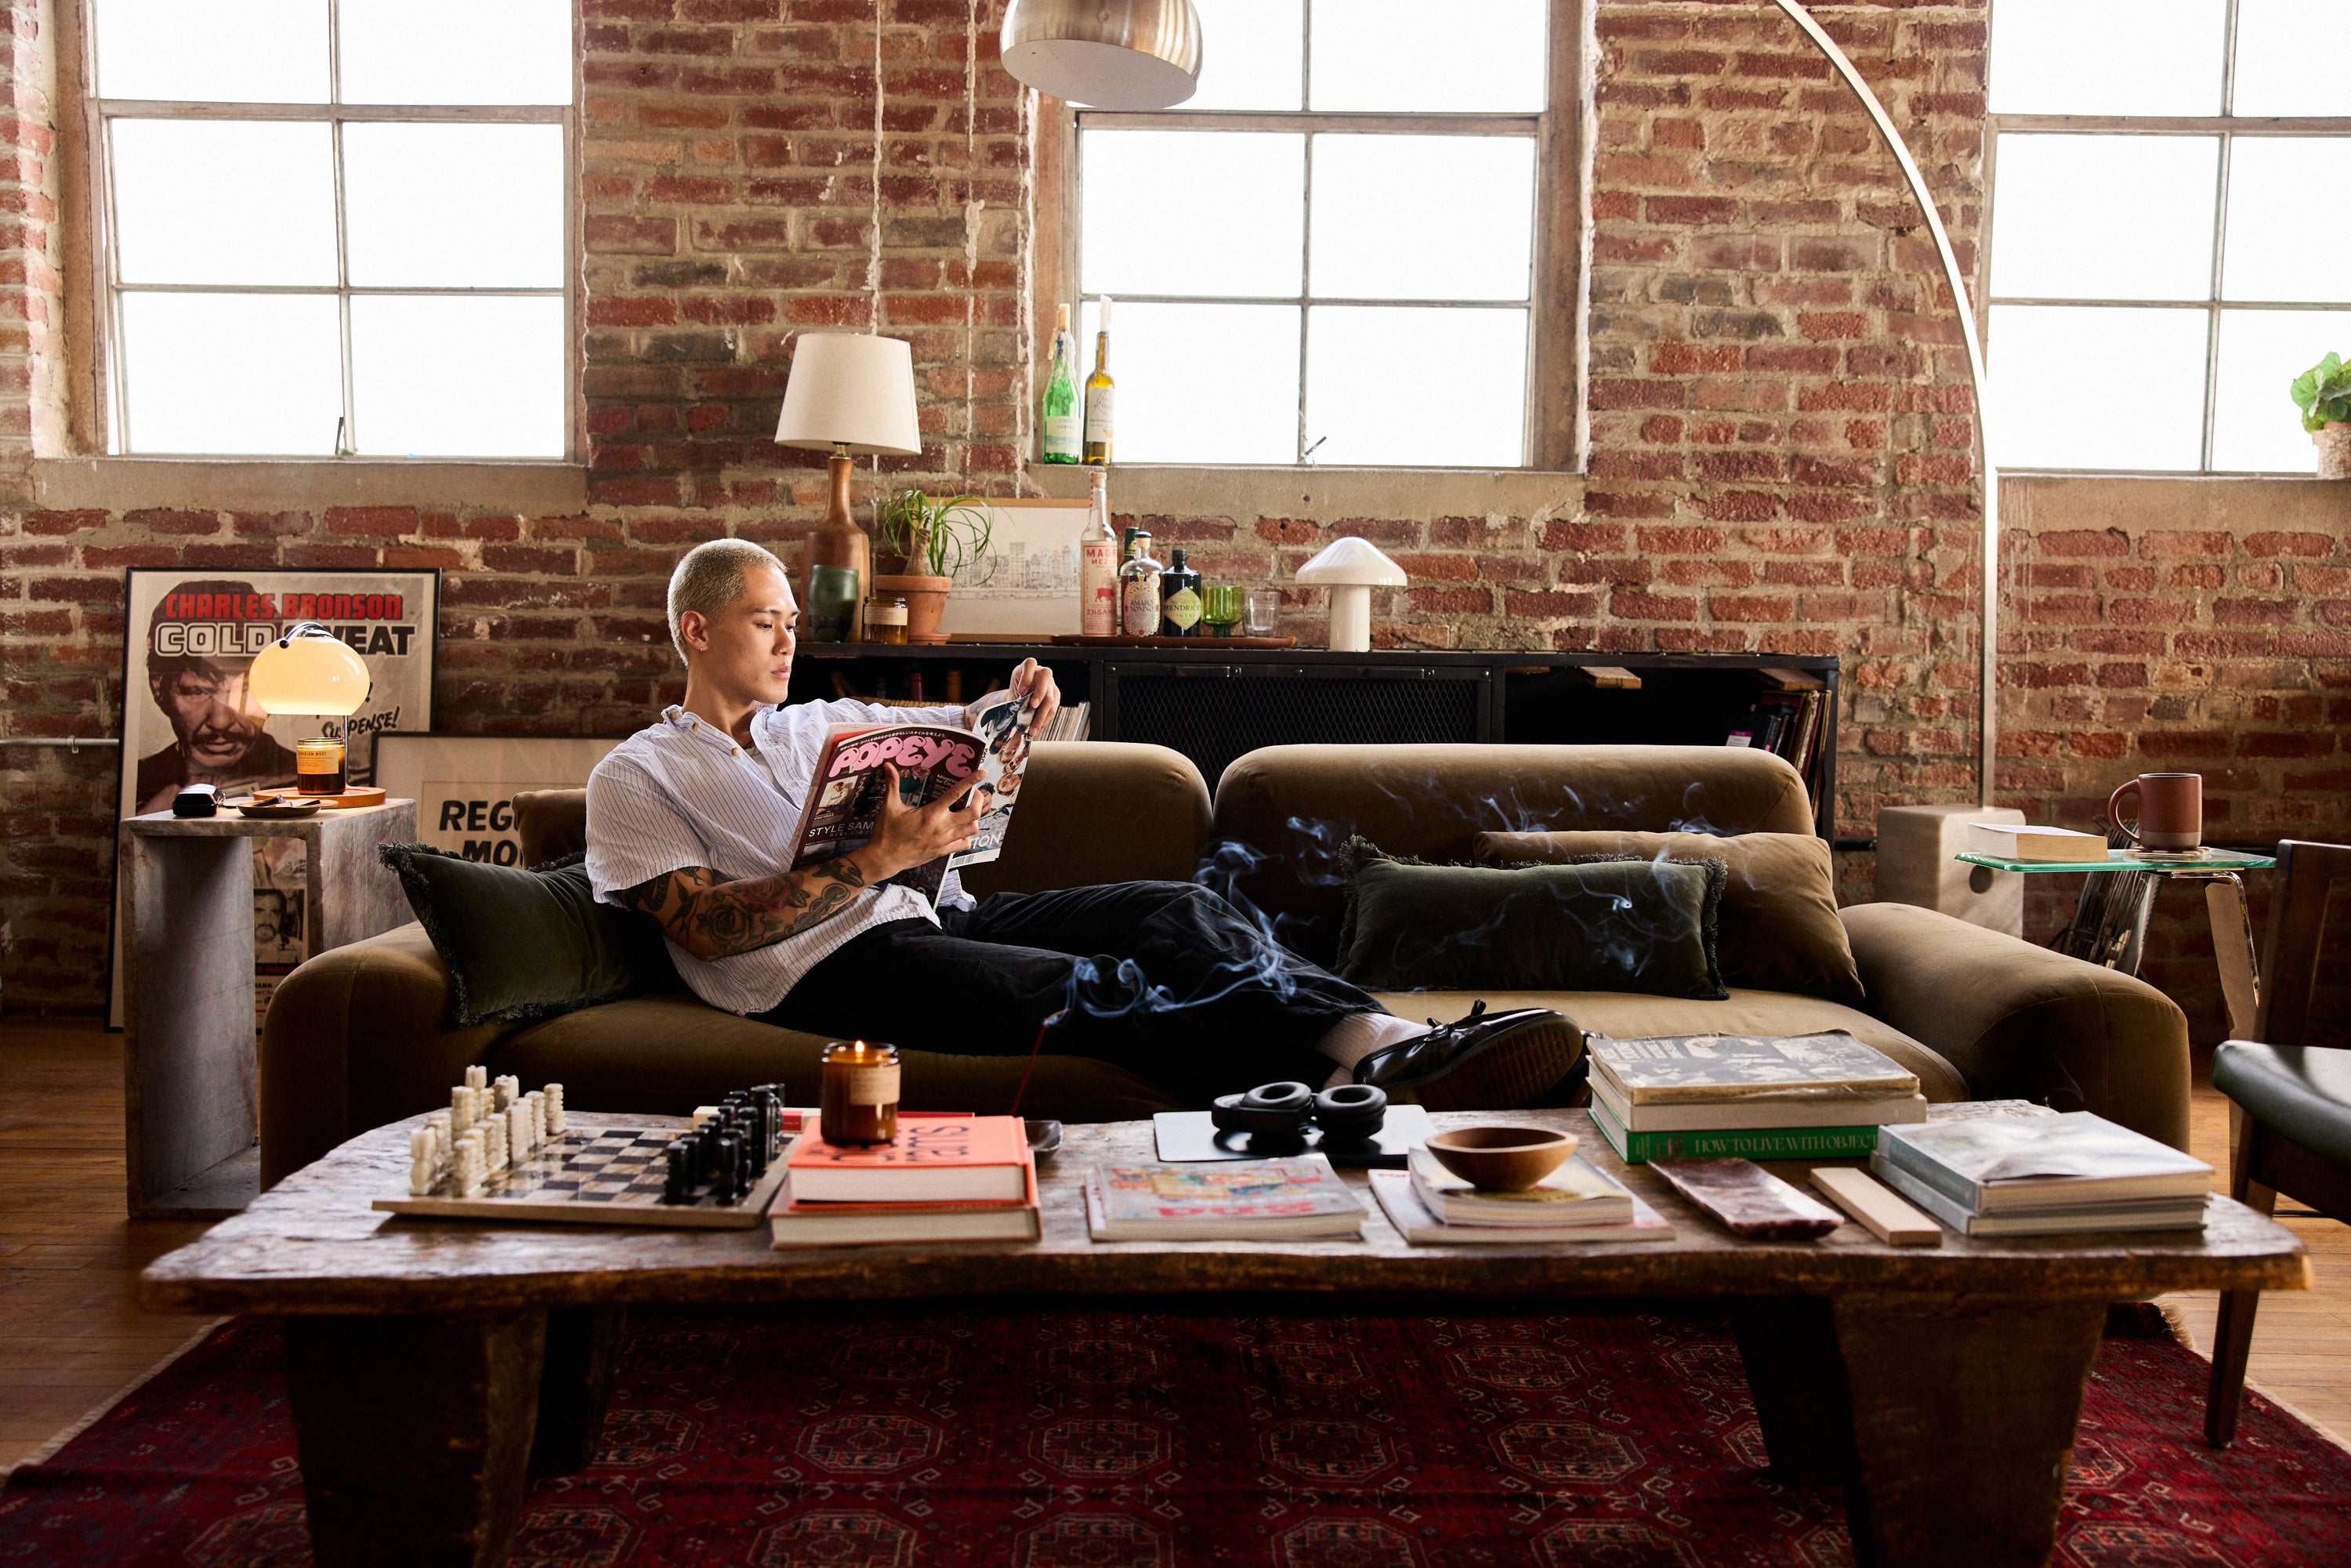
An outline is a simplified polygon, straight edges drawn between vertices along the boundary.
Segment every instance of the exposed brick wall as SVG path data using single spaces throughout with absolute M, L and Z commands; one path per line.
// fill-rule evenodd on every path
M 445 570 L 437 716 L 444 729 L 566 733 L 626 729 L 678 685 L 658 618 L 664 574 L 681 549 L 728 531 L 765 539 L 790 558 L 820 508 L 820 459 L 770 442 L 793 331 L 870 321 L 915 344 L 926 451 L 883 470 L 1001 493 L 1019 487 L 1029 428 L 1030 125 L 1022 97 L 992 59 L 1001 0 L 886 0 L 882 269 L 867 275 L 874 37 L 871 0 L 584 0 L 583 211 L 590 506 L 577 517 L 398 506 L 316 511 L 0 508 L 0 639 L 13 735 L 110 733 L 120 717 L 122 567 L 438 565 Z M 1267 502 L 1173 505 L 1151 521 L 1225 580 L 1278 581 L 1336 534 L 1364 533 L 1404 559 L 1416 581 L 1380 607 L 1377 635 L 1389 644 L 1837 653 L 1847 662 L 1841 831 L 1867 834 L 1879 804 L 1971 795 L 1977 570 L 1966 376 L 1924 231 L 1862 114 L 1787 24 L 1750 0 L 1600 5 L 1591 470 L 1528 506 L 1365 507 L 1335 514 Z M 2066 821 L 2152 757 L 2213 772 L 2233 831 L 2342 827 L 2338 740 L 2344 698 L 2345 502 L 2286 530 L 2221 509 L 2198 523 L 2100 522 L 2010 520 L 2027 576 L 2010 591 L 2007 791 Z M 114 769 L 104 757 L 0 752 L 6 798 L 0 882 L 8 999 L 40 1006 L 90 1005 L 102 970 Z M 1823 13 L 1908 133 L 1965 255 L 1980 231 L 1982 5 L 1884 2 Z M 20 279 L 0 271 L 0 464 L 40 419 L 32 316 L 56 320 L 53 264 L 28 265 Z M 0 203 L 21 255 L 51 247 L 46 101 L 16 86 L 15 163 Z M 2158 966 L 2214 1031 L 2194 918 L 2158 932 Z M 23 0 L 8 15 L 21 61 L 42 15 Z M 1868 857 L 1844 855 L 1846 895 L 1869 897 Z M 2132 646 L 2095 644 L 2135 614 L 2153 616 Z M 2210 536 L 2203 554 L 2171 553 L 2178 535 Z M 1312 596 L 1297 595 L 1301 631 L 1320 621 Z

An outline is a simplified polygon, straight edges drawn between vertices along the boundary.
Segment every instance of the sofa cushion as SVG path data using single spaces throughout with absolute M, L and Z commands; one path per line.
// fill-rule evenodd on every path
M 820 1053 L 828 1040 L 714 1009 L 684 992 L 633 998 L 549 1019 L 517 1030 L 500 1042 L 488 1061 L 494 1073 L 513 1072 L 530 1086 L 552 1080 L 565 1084 L 567 1104 L 577 1109 L 684 1114 L 734 1088 L 780 1081 L 791 1104 L 817 1104 Z M 1020 1103 L 1021 1114 L 1075 1123 L 1139 1119 L 1183 1106 L 1163 1092 L 1121 1068 L 1083 1057 L 1040 1055 Z M 1007 1113 L 1027 1063 L 1025 1056 L 983 1057 L 902 1050 L 902 1103 L 913 1109 Z
M 1444 864 L 1387 855 L 1358 837 L 1342 855 L 1350 881 L 1336 972 L 1356 985 L 1400 989 L 1528 986 L 1583 989 L 1619 988 L 1674 997 L 1719 998 L 1726 995 L 1715 957 L 1714 929 L 1725 874 L 1721 861 L 1593 856 L 1580 863 L 1501 867 Z
M 1334 960 L 1346 890 L 1337 854 L 1351 836 L 1363 836 L 1391 853 L 1466 862 L 1479 831 L 1600 830 L 1804 832 L 1814 817 L 1802 778 L 1785 760 L 1765 751 L 1715 746 L 1554 746 L 1511 744 L 1279 745 L 1249 753 L 1228 765 L 1217 786 L 1209 857 L 1227 873 L 1220 886 L 1259 911 L 1289 948 L 1326 967 Z
M 1849 1005 L 1861 1005 L 1865 994 L 1837 907 L 1829 843 L 1811 833 L 1751 832 L 1729 836 L 1703 833 L 1599 831 L 1554 832 L 1481 832 L 1473 841 L 1473 859 L 1485 864 L 1572 861 L 1600 852 L 1683 859 L 1720 858 L 1728 867 L 1718 924 L 1717 950 L 1725 984 L 1817 996 Z
M 540 1018 L 649 990 L 675 988 L 679 981 L 658 928 L 643 916 L 597 901 L 583 866 L 575 859 L 528 871 L 475 862 L 420 844 L 379 846 L 380 858 L 397 873 L 410 904 L 450 971 L 450 1018 L 460 1029 L 486 1021 Z
M 1621 1038 L 1645 1038 L 1708 1032 L 1782 1036 L 1843 1029 L 1917 1075 L 1922 1092 L 1930 1102 L 1944 1103 L 1970 1099 L 1969 1082 L 1949 1061 L 1907 1034 L 1856 1009 L 1815 997 L 1733 987 L 1721 1001 L 1671 998 L 1617 991 L 1573 991 L 1528 989 L 1376 994 L 1383 1005 L 1401 1016 L 1446 1022 L 1466 1015 L 1478 998 L 1486 1000 L 1490 1010 L 1536 1007 L 1556 1009 L 1585 1030 Z

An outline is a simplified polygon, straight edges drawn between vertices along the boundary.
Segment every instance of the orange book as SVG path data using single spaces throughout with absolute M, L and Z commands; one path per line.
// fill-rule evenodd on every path
M 787 1160 L 792 1202 L 904 1204 L 1021 1202 L 1029 1191 L 1033 1164 L 1023 1123 L 1019 1117 L 900 1113 L 894 1140 L 887 1145 L 841 1147 L 826 1144 L 817 1132 L 803 1133 Z

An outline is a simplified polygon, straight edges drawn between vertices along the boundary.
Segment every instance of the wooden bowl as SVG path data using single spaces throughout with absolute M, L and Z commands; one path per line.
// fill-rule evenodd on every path
M 1561 1166 L 1578 1145 L 1575 1135 L 1543 1127 L 1493 1125 L 1453 1130 L 1434 1134 L 1426 1140 L 1426 1147 L 1440 1165 L 1481 1190 L 1512 1192 L 1531 1190 Z

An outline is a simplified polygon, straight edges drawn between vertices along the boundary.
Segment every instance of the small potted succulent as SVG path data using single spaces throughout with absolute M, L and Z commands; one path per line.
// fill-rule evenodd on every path
M 2338 354 L 2329 351 L 2318 364 L 2293 381 L 2290 395 L 2302 412 L 2303 427 L 2311 434 L 2317 449 L 2317 477 L 2330 479 L 2351 479 L 2351 367 Z
M 989 514 L 982 498 L 974 496 L 937 497 L 911 486 L 895 491 L 882 508 L 875 534 L 873 592 L 880 597 L 904 596 L 907 606 L 907 641 L 915 643 L 944 643 L 948 636 L 939 629 L 956 570 L 982 558 L 993 536 Z

